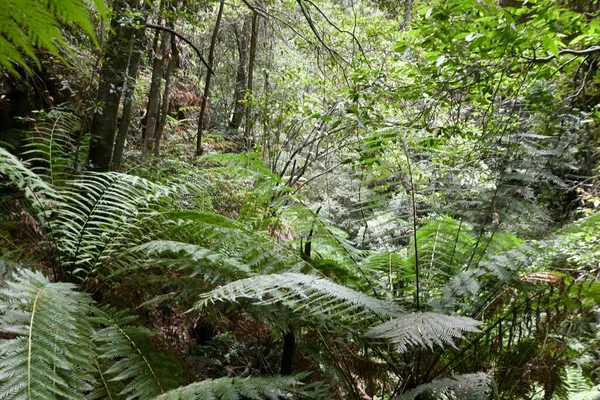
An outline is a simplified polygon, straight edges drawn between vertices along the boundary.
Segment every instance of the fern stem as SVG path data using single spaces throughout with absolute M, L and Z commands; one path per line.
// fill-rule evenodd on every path
M 149 361 L 141 350 L 130 336 L 111 318 L 107 320 L 117 328 L 117 329 L 130 343 L 142 358 L 157 383 L 161 393 L 165 393 L 164 389 Z
M 419 312 L 420 310 L 420 290 L 419 267 L 418 247 L 417 240 L 417 227 L 416 208 L 414 184 L 411 164 L 406 145 L 405 141 L 402 141 L 403 149 L 406 159 L 408 171 L 409 184 L 411 201 L 411 211 L 412 219 L 413 241 L 415 257 L 415 267 L 416 311 Z
M 105 379 L 104 375 L 96 357 L 94 357 L 94 359 L 96 366 L 98 369 L 100 377 L 102 381 L 103 386 L 106 388 L 106 391 L 109 399 L 112 400 L 113 398 L 110 391 L 109 387 Z
M 27 372 L 27 386 L 28 398 L 32 400 L 31 391 L 31 379 L 32 357 L 33 335 L 34 318 L 36 313 L 38 300 L 41 294 L 44 290 L 43 286 L 38 292 L 34 300 L 32 310 L 29 327 L 28 346 Z

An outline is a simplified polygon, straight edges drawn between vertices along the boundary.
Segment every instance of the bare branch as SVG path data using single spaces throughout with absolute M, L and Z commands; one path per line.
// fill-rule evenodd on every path
M 215 75 L 214 72 L 202 55 L 199 49 L 187 38 L 181 34 L 170 28 L 163 26 L 146 23 L 144 26 L 153 29 L 166 31 L 171 33 L 192 47 L 199 57 L 201 61 L 206 67 L 210 73 L 210 74 Z
M 559 51 L 558 54 L 559 56 L 563 55 L 568 54 L 579 56 L 584 56 L 593 54 L 600 53 L 600 46 L 596 45 L 597 46 L 592 46 L 586 49 L 579 50 L 571 49 L 564 49 Z M 530 61 L 534 63 L 542 63 L 550 61 L 558 57 L 554 55 L 549 55 L 551 56 L 540 58 L 526 58 Z

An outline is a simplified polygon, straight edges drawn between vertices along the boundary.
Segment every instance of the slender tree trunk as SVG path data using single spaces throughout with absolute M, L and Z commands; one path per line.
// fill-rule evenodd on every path
M 283 348 L 280 369 L 280 374 L 286 376 L 292 375 L 293 369 L 293 358 L 295 346 L 295 334 L 291 331 L 289 331 L 284 334 L 283 339 Z
M 134 42 L 129 64 L 127 82 L 124 100 L 123 110 L 119 127 L 112 160 L 112 169 L 116 170 L 120 168 L 124 146 L 131 120 L 133 105 L 133 100 L 139 68 L 145 40 L 145 29 L 139 29 L 135 31 Z
M 97 99 L 99 104 L 102 108 L 102 112 L 94 115 L 91 128 L 92 138 L 89 153 L 89 160 L 96 171 L 108 171 L 110 166 L 120 101 L 130 56 L 133 34 L 133 28 L 129 26 L 123 26 L 120 22 L 123 11 L 128 7 L 128 1 L 134 5 L 135 1 L 116 0 L 113 6 L 114 12 L 111 23 L 112 31 L 106 45 L 103 62 L 100 74 L 100 81 Z
M 246 122 L 244 135 L 246 143 L 246 148 L 249 152 L 252 148 L 253 135 L 252 132 L 253 122 L 251 118 L 252 95 L 253 87 L 253 75 L 256 53 L 258 30 L 258 13 L 254 12 L 252 16 L 252 21 L 250 45 L 250 50 L 248 68 L 248 73 L 247 94 L 248 98 L 246 104 L 246 108 L 245 112 L 246 116 Z
M 234 24 L 234 31 L 237 41 L 238 48 L 239 62 L 236 76 L 236 80 L 234 96 L 234 108 L 232 117 L 229 126 L 234 129 L 238 129 L 241 125 L 244 115 L 244 107 L 243 102 L 246 90 L 247 79 L 246 74 L 246 70 L 248 55 L 248 32 L 251 21 L 251 17 L 247 17 L 244 21 L 241 33 Z
M 165 85 L 163 95 L 163 99 L 161 108 L 160 117 L 159 117 L 155 134 L 154 152 L 154 156 L 158 158 L 160 151 L 160 144 L 163 134 L 166 123 L 169 107 L 169 96 L 171 88 L 172 73 L 174 69 L 175 63 L 175 59 L 171 56 L 169 59 L 167 69 L 165 76 Z M 174 44 L 174 40 L 170 43 Z
M 196 152 L 196 156 L 199 156 L 203 154 L 202 141 L 203 136 L 204 120 L 209 97 L 211 79 L 212 75 L 208 69 L 207 70 L 205 84 L 203 93 L 202 102 L 198 119 L 197 143 Z M 214 56 L 217 38 L 224 6 L 224 0 L 221 0 L 216 20 L 211 39 L 208 59 L 208 63 L 211 69 L 213 69 L 214 63 Z
M 153 67 L 153 71 L 149 96 L 146 117 L 146 124 L 144 134 L 144 140 L 142 152 L 142 160 L 146 159 L 153 149 L 151 148 L 155 138 L 155 133 L 157 125 L 159 111 L 161 100 L 161 94 L 160 94 L 165 63 L 165 56 L 167 49 L 167 42 L 169 33 L 167 31 L 163 31 L 161 37 L 161 46 L 159 52 L 154 60 Z
M 413 0 L 405 0 L 404 20 L 404 29 L 407 29 L 410 22 L 411 16 L 411 12 L 412 4 Z

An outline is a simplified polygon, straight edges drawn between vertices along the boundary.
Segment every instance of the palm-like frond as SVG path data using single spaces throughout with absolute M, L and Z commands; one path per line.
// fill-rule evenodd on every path
M 32 166 L 32 172 L 44 177 L 53 185 L 59 186 L 80 168 L 75 164 L 79 150 L 70 136 L 75 132 L 79 120 L 71 113 L 52 110 L 49 114 L 35 121 L 35 125 L 31 132 L 32 136 L 26 145 L 26 151 L 22 154 Z
M 340 317 L 351 318 L 355 321 L 379 321 L 383 318 L 398 316 L 402 312 L 402 308 L 391 302 L 380 300 L 349 288 L 315 276 L 293 273 L 283 273 L 263 276 L 258 276 L 236 281 L 213 290 L 201 296 L 194 308 L 201 309 L 212 303 L 219 301 L 237 302 L 241 299 L 251 299 L 256 300 L 258 305 L 267 305 L 280 303 L 298 312 L 306 314 L 315 318 L 325 320 Z
M 275 377 L 271 378 L 252 377 L 248 378 L 222 378 L 202 381 L 180 388 L 171 391 L 157 397 L 156 400 L 168 400 L 189 399 L 206 400 L 210 399 L 231 400 L 247 399 L 258 400 L 266 399 L 275 400 L 289 398 L 296 394 L 302 394 L 306 397 L 309 392 L 304 389 L 299 381 L 293 377 Z
M 0 329 L 5 339 L 0 341 L 0 397 L 10 399 L 45 399 L 58 397 L 68 399 L 81 399 L 92 387 L 94 366 L 92 362 L 95 355 L 90 343 L 93 331 L 87 316 L 90 311 L 91 298 L 85 294 L 76 292 L 71 284 L 49 282 L 41 273 L 23 270 L 18 273 L 14 282 L 8 282 L 6 287 L 0 290 Z
M 452 316 L 429 312 L 421 313 L 405 314 L 393 320 L 372 328 L 367 332 L 367 336 L 374 338 L 386 338 L 391 340 L 395 345 L 397 351 L 401 353 L 406 352 L 410 346 L 429 347 L 431 350 L 435 344 L 443 347 L 447 345 L 455 347 L 454 339 L 463 338 L 464 333 L 469 332 L 479 332 L 478 326 L 482 323 L 471 318 Z
M 133 325 L 136 318 L 130 315 L 126 309 L 118 312 L 111 310 L 105 311 L 97 310 L 96 322 L 105 327 L 97 331 L 94 336 L 94 343 L 98 345 L 100 369 L 102 376 L 101 383 L 93 393 L 93 398 L 105 398 L 113 389 L 113 382 L 125 384 L 123 388 L 118 394 L 126 396 L 130 399 L 149 399 L 178 386 L 177 371 L 183 367 L 165 352 L 160 352 L 151 344 L 155 335 L 151 330 Z
M 225 256 L 234 258 L 246 265 L 251 271 L 265 273 L 285 270 L 300 271 L 311 267 L 300 256 L 298 252 L 280 244 L 263 234 L 254 231 L 247 225 L 212 212 L 204 211 L 174 211 L 163 214 L 164 220 L 162 238 L 196 245 L 214 250 Z
M 237 259 L 198 245 L 166 240 L 154 240 L 142 244 L 131 249 L 132 252 L 138 252 L 145 253 L 148 257 L 152 258 L 152 263 L 163 261 L 171 267 L 175 267 L 180 270 L 189 270 L 190 276 L 202 275 L 207 281 L 212 280 L 223 282 L 244 278 L 248 276 L 251 272 L 250 267 Z M 173 254 L 174 258 L 166 258 L 169 254 Z M 159 255 L 163 258 L 156 259 L 155 255 Z
M 484 373 L 469 374 L 459 375 L 439 380 L 435 380 L 429 383 L 421 385 L 400 396 L 395 397 L 394 400 L 412 400 L 424 393 L 429 393 L 441 395 L 445 392 L 453 392 L 456 398 L 464 400 L 487 400 L 491 391 L 491 380 L 490 376 Z M 436 396 L 436 398 L 449 398 L 445 396 Z
M 66 271 L 78 274 L 82 278 L 91 273 L 100 273 L 99 268 L 116 254 L 124 252 L 126 248 L 137 241 L 144 240 L 140 230 L 141 220 L 161 198 L 169 193 L 169 188 L 131 175 L 116 173 L 88 173 L 66 182 L 61 194 L 62 198 L 54 212 L 56 218 L 49 222 L 62 257 L 62 264 Z M 115 269 L 119 266 L 114 264 Z

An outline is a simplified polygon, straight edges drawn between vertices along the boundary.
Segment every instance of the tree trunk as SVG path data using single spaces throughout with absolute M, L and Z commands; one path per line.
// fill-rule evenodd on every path
M 158 158 L 160 151 L 160 144 L 162 137 L 167 118 L 169 107 L 169 97 L 171 86 L 172 75 L 174 68 L 175 64 L 175 60 L 172 55 L 169 57 L 167 69 L 165 76 L 165 85 L 163 94 L 163 98 L 160 115 L 157 125 L 155 135 L 154 152 L 154 156 Z M 171 43 L 173 46 L 176 42 L 172 39 Z
M 146 124 L 144 132 L 144 140 L 142 152 L 142 160 L 146 159 L 152 150 L 152 145 L 155 139 L 155 134 L 156 130 L 161 99 L 161 94 L 160 94 L 165 63 L 165 56 L 167 49 L 167 42 L 169 33 L 167 31 L 163 31 L 161 37 L 161 45 L 159 53 L 157 54 L 153 64 L 153 69 L 146 116 Z
M 237 129 L 241 126 L 244 114 L 244 108 L 243 101 L 245 96 L 247 80 L 246 73 L 246 68 L 248 56 L 248 33 L 251 21 L 251 16 L 245 19 L 241 33 L 238 29 L 236 25 L 234 25 L 234 31 L 237 41 L 238 48 L 239 62 L 236 76 L 236 80 L 234 96 L 234 108 L 232 117 L 229 126 L 230 128 Z
M 246 122 L 244 135 L 246 143 L 246 148 L 248 152 L 252 149 L 253 134 L 252 133 L 253 122 L 251 118 L 251 114 L 253 83 L 253 74 L 256 55 L 256 50 L 258 31 L 258 13 L 254 12 L 252 16 L 252 25 L 251 32 L 250 49 L 248 69 L 247 100 L 245 113 L 246 115 Z
M 112 162 L 112 169 L 116 170 L 120 168 L 124 146 L 131 120 L 133 101 L 138 73 L 145 40 L 145 29 L 139 29 L 135 31 L 134 42 L 129 64 L 127 82 L 125 90 L 124 104 L 113 155 Z M 142 24 L 144 21 L 140 21 Z
M 111 23 L 112 29 L 104 53 L 97 99 L 99 104 L 102 108 L 102 112 L 94 115 L 91 130 L 92 136 L 88 158 L 96 171 L 108 171 L 110 166 L 120 101 L 132 45 L 133 27 L 121 25 L 120 21 L 123 11 L 128 7 L 128 2 L 124 0 L 116 0 L 113 6 L 114 12 Z M 132 0 L 129 0 L 132 6 L 136 3 Z
M 198 119 L 197 144 L 196 151 L 196 156 L 199 156 L 203 154 L 202 142 L 204 123 L 204 116 L 205 114 L 209 96 L 211 79 L 212 73 L 207 68 L 207 71 L 200 112 Z M 221 0 L 220 3 L 216 21 L 211 39 L 208 60 L 208 61 L 211 70 L 214 64 L 214 53 L 219 30 L 220 23 L 224 6 L 224 0 Z
M 284 334 L 283 339 L 283 348 L 280 369 L 280 374 L 284 376 L 288 376 L 292 374 L 293 368 L 293 358 L 295 346 L 295 334 L 291 331 L 289 331 Z
M 405 30 L 408 29 L 408 26 L 410 22 L 411 16 L 412 0 L 405 0 L 404 20 L 404 28 Z

